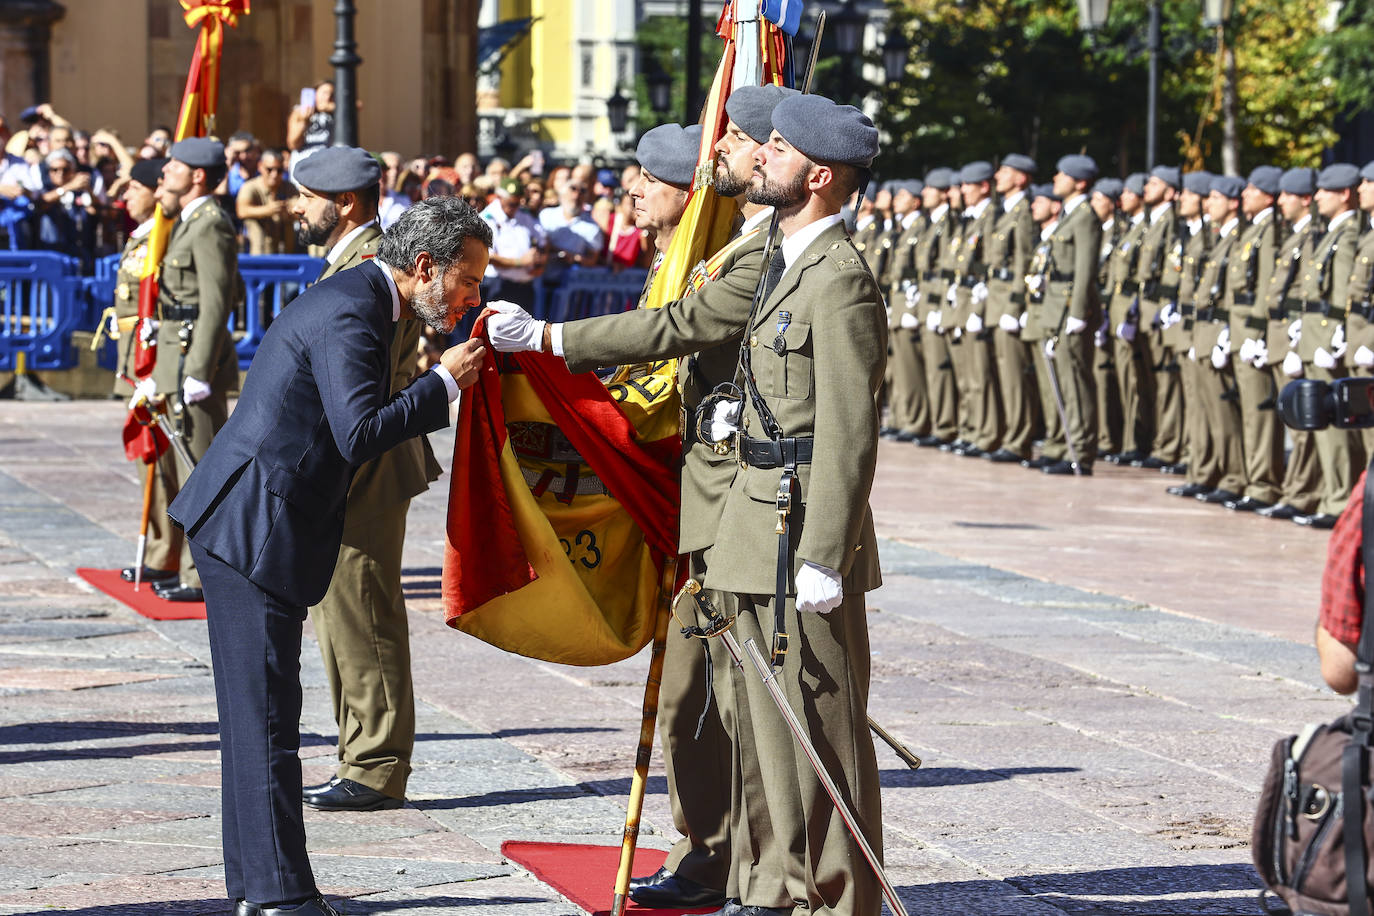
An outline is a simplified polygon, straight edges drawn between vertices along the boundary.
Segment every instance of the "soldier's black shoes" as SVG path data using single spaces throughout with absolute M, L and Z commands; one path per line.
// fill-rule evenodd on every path
M 1129 465 L 1135 461 L 1142 461 L 1148 456 L 1144 453 L 1137 450 L 1133 450 L 1115 454 L 1102 455 L 1102 459 L 1112 464 L 1125 465 Z
M 709 916 L 739 916 L 743 908 L 737 898 L 728 898 L 722 908 L 706 915 Z
M 879 431 L 879 436 L 882 438 L 892 438 L 896 436 L 900 430 L 896 427 L 882 426 Z
M 916 444 L 922 447 L 941 447 L 952 444 L 947 440 L 942 439 L 934 435 L 928 435 L 924 436 L 920 436 L 915 439 Z
M 1092 476 L 1092 466 L 1088 463 L 1078 463 L 1065 460 L 1048 464 L 1043 467 L 1043 473 L 1054 475 L 1071 475 Z
M 1286 520 L 1290 520 L 1302 514 L 1299 510 L 1288 504 L 1280 502 L 1267 508 L 1257 510 L 1257 515 L 1267 518 Z
M 707 915 L 710 916 L 790 916 L 794 911 L 793 907 L 777 908 L 758 906 L 745 906 L 735 899 L 729 899 L 721 909 Z
M 665 866 L 659 868 L 657 871 L 649 875 L 637 877 L 632 876 L 628 883 L 628 890 L 632 892 L 639 887 L 656 884 L 665 878 L 672 876 L 673 872 Z
M 244 900 L 237 901 L 234 911 L 234 916 L 342 916 L 339 912 L 320 895 L 298 903 L 282 905 L 262 905 Z
M 1165 489 L 1168 494 L 1188 498 L 1195 498 L 1208 493 L 1212 492 L 1211 488 L 1201 484 L 1183 484 L 1171 486 Z
M 1046 466 L 1056 463 L 1055 459 L 1051 459 L 1044 456 L 1034 458 L 1021 460 L 1022 467 L 1034 470 L 1043 470 Z
M 937 446 L 940 451 L 945 452 L 958 452 L 973 447 L 973 444 L 961 439 L 956 439 L 952 442 L 943 442 Z
M 1338 516 L 1324 513 L 1316 513 L 1305 515 L 1301 514 L 1294 516 L 1292 520 L 1300 525 L 1317 529 L 1329 530 L 1335 526 Z
M 143 566 L 141 578 L 141 583 L 150 583 L 176 579 L 179 575 L 178 570 L 161 570 Z M 135 581 L 135 567 L 130 566 L 122 569 L 120 575 L 122 580 L 131 583 Z
M 1141 458 L 1130 461 L 1130 466 L 1138 468 L 1151 469 L 1161 469 L 1168 463 L 1162 459 L 1155 456 L 1146 456 Z
M 901 443 L 907 443 L 915 441 L 919 438 L 917 434 L 913 432 L 897 431 L 891 438 L 895 441 Z
M 1238 500 L 1228 501 L 1224 503 L 1225 508 L 1233 511 L 1256 512 L 1270 507 L 1272 504 L 1247 496 Z
M 1210 504 L 1221 504 L 1238 500 L 1240 494 L 1224 489 L 1219 488 L 1204 494 L 1198 494 L 1196 497 L 1199 501 Z
M 1184 463 L 1173 463 L 1171 464 L 1165 464 L 1158 469 L 1164 474 L 1171 475 L 1184 475 L 1187 471 L 1187 465 Z
M 341 777 L 330 789 L 311 795 L 303 795 L 303 803 L 318 810 L 335 811 L 368 811 L 396 809 L 403 806 L 404 799 L 391 797 L 358 782 Z
M 644 880 L 652 883 L 637 884 L 632 880 L 629 892 L 630 898 L 642 906 L 659 909 L 686 909 L 725 904 L 725 895 L 723 891 L 711 888 L 675 874 L 662 867 L 658 872 Z
M 155 593 L 158 597 L 168 601 L 177 602 L 204 602 L 203 589 L 182 585 L 178 582 L 167 588 L 155 589 Z
M 1023 460 L 1020 455 L 1005 448 L 1000 448 L 995 451 L 986 454 L 987 459 L 995 463 L 1019 463 Z
M 336 775 L 328 781 L 317 785 L 304 787 L 302 791 L 303 798 L 317 796 L 330 790 L 338 783 L 341 777 Z
M 954 450 L 954 453 L 964 457 L 985 457 L 988 453 L 975 445 L 970 444 L 963 448 Z

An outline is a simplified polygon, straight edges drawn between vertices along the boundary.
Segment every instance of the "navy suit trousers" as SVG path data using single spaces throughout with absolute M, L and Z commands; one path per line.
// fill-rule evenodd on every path
M 306 608 L 291 606 L 272 596 L 192 541 L 190 546 L 203 582 L 219 719 L 222 769 L 222 838 L 228 896 L 261 904 L 287 903 L 313 896 L 317 891 L 307 853 L 302 804 L 302 777 L 299 756 L 302 697 L 299 659 Z

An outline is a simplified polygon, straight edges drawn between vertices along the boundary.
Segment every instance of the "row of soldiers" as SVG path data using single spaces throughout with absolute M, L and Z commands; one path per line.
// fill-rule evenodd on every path
M 890 341 L 886 438 L 1059 474 L 1091 474 L 1095 459 L 1185 476 L 1169 493 L 1319 528 L 1330 528 L 1345 504 L 1370 442 L 1351 430 L 1291 431 L 1293 447 L 1285 462 L 1285 431 L 1276 411 L 1278 393 L 1290 379 L 1374 375 L 1373 232 L 1363 232 L 1374 209 L 1374 165 L 1333 164 L 1320 171 L 1259 166 L 1246 179 L 1162 166 L 1124 179 L 1101 178 L 1090 156 L 1060 158 L 1051 184 L 1034 186 L 1035 161 L 1016 153 L 995 168 L 987 161 L 931 170 L 923 180 L 891 181 L 865 195 L 857 210 L 854 241 L 887 294 Z

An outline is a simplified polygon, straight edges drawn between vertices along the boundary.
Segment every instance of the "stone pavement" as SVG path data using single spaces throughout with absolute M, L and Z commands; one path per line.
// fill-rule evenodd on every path
M 885 443 L 875 495 L 886 585 L 869 600 L 874 652 L 872 713 L 926 762 L 913 773 L 880 744 L 887 862 L 910 914 L 1259 914 L 1248 845 L 1251 816 L 1271 743 L 1306 721 L 1332 718 L 1349 705 L 1321 687 L 1310 639 L 1325 536 L 1290 524 L 1245 518 L 1162 495 L 1167 479 L 1141 471 L 1111 471 L 1078 482 Z M 107 916 L 226 912 L 219 850 L 215 711 L 204 622 L 152 622 L 93 592 L 73 575 L 76 566 L 130 563 L 140 495 L 117 438 L 123 409 L 111 402 L 0 403 L 0 915 L 57 911 Z M 310 847 L 321 887 L 349 913 L 564 915 L 577 908 L 499 854 L 501 840 L 527 838 L 617 845 L 632 766 L 646 655 L 604 668 L 576 669 L 509 656 L 444 626 L 438 598 L 446 479 L 413 505 L 406 559 L 420 732 L 408 806 L 397 811 L 352 815 L 306 813 Z M 302 754 L 308 783 L 331 774 L 334 730 L 317 650 L 308 638 L 301 661 L 306 694 Z M 642 843 L 665 848 L 674 835 L 656 754 Z M 452 435 L 440 435 L 435 448 L 446 464 Z

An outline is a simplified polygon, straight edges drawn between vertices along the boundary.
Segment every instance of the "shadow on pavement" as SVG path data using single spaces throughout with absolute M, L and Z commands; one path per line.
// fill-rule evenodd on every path
M 37 722 L 0 726 L 0 744 L 29 744 L 62 743 L 81 740 L 98 740 L 138 734 L 218 735 L 218 724 L 212 721 L 200 722 L 135 722 L 96 720 L 62 720 L 50 722 Z
M 887 769 L 880 773 L 882 788 L 929 787 L 967 785 L 1003 781 L 1022 776 L 1079 772 L 1078 767 L 1012 767 L 982 770 L 954 767 L 923 767 L 917 770 L 905 769 Z
M 556 799 L 566 799 L 590 797 L 592 793 L 582 786 L 552 786 L 527 789 L 498 791 L 469 796 L 441 799 L 411 799 L 407 805 L 422 810 L 446 810 L 528 803 Z
M 529 897 L 498 897 L 494 898 L 438 896 L 401 900 L 371 901 L 366 899 L 336 898 L 327 895 L 327 899 L 345 916 L 370 916 L 374 914 L 402 913 L 409 910 L 480 907 L 548 903 L 547 898 Z M 230 914 L 233 909 L 232 903 L 225 899 L 210 900 L 184 900 L 110 904 L 60 910 L 67 916 L 199 916 L 211 914 Z M 34 914 L 50 912 L 42 909 Z

